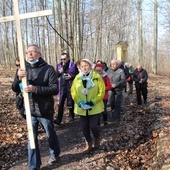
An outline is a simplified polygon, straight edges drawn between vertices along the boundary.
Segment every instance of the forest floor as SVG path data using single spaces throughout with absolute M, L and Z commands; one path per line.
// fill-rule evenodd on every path
M 163 168 L 168 170 L 170 163 L 169 147 L 170 135 L 169 128 L 170 116 L 169 112 L 170 108 L 170 79 L 161 76 L 150 74 L 148 82 L 148 103 L 140 107 L 136 105 L 135 89 L 132 95 L 125 94 L 125 103 L 124 108 L 121 114 L 121 121 L 119 125 L 116 124 L 112 118 L 110 111 L 108 107 L 108 126 L 103 126 L 101 119 L 101 145 L 98 149 L 94 149 L 88 154 L 83 154 L 82 152 L 85 144 L 78 116 L 76 116 L 75 122 L 68 122 L 68 112 L 66 107 L 66 109 L 61 126 L 54 126 L 59 139 L 61 148 L 61 152 L 59 160 L 53 165 L 48 165 L 49 154 L 48 145 L 45 134 L 40 126 L 39 142 L 42 160 L 41 170 L 48 170 L 95 170 L 159 170 Z M 25 121 L 20 116 L 15 106 L 15 95 L 11 89 L 11 84 L 13 80 L 13 73 L 7 72 L 1 69 L 0 74 L 0 170 L 27 170 L 27 129 Z M 162 136 L 166 136 L 166 140 L 163 140 Z M 166 147 L 168 152 L 164 152 Z

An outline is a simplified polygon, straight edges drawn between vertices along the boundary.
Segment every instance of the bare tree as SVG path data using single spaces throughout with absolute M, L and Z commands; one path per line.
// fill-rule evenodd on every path
M 57 10 L 58 18 L 58 23 L 59 33 L 62 35 L 60 36 L 65 36 L 63 34 L 64 29 L 63 25 L 63 21 L 62 10 L 61 0 L 57 0 L 57 4 L 58 6 Z M 59 43 L 61 47 L 61 52 L 64 48 L 64 42 L 62 38 L 60 37 L 59 38 Z
M 138 51 L 139 59 L 139 63 L 143 64 L 143 25 L 142 22 L 143 24 L 142 17 L 142 4 L 143 0 L 138 0 Z
M 154 38 L 153 47 L 153 51 L 152 66 L 152 72 L 155 74 L 157 74 L 157 48 L 158 34 L 158 5 L 157 0 L 154 0 Z
M 4 49 L 3 47 L 4 51 L 3 49 L 4 56 L 5 66 L 8 66 L 9 62 L 10 64 L 9 47 L 10 49 L 9 44 L 9 39 L 8 34 L 9 28 L 9 24 L 5 22 L 4 25 Z M 7 14 L 7 8 L 6 10 L 7 6 L 6 6 L 4 1 L 2 1 L 2 16 L 6 16 Z

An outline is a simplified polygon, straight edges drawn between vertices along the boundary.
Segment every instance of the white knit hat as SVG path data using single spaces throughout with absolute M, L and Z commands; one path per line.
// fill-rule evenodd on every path
M 86 59 L 82 59 L 81 61 L 85 61 L 89 63 L 91 66 L 92 68 L 94 64 L 93 63 L 91 60 L 84 58 Z
M 127 67 L 129 67 L 129 63 L 126 62 L 125 65 Z

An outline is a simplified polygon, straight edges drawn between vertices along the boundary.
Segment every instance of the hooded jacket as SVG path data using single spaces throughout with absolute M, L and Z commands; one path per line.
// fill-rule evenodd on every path
M 42 117 L 49 117 L 53 116 L 54 112 L 54 102 L 53 95 L 57 95 L 58 93 L 58 80 L 56 74 L 56 73 L 53 67 L 49 65 L 40 57 L 38 62 L 33 65 L 32 65 L 27 62 L 26 63 L 26 68 L 28 84 L 34 85 L 36 90 L 35 93 L 29 93 L 29 98 L 31 115 L 33 116 Z M 16 76 L 13 83 L 12 84 L 12 90 L 17 93 L 17 92 L 21 92 L 19 85 L 21 82 L 18 78 L 17 76 Z
M 83 90 L 84 88 L 83 83 L 81 78 L 80 73 L 77 75 L 73 81 L 73 82 L 71 89 L 71 94 L 73 99 L 75 103 L 74 104 L 74 113 L 75 113 L 82 116 L 99 114 L 104 111 L 103 99 L 105 92 L 105 85 L 102 79 L 101 75 L 100 75 L 94 71 L 92 71 L 92 78 L 91 78 L 95 86 L 89 89 L 87 95 L 83 94 Z M 93 101 L 94 105 L 93 107 L 92 105 L 92 110 L 87 110 L 89 111 L 83 110 L 80 106 L 79 108 L 78 103 L 81 101 L 88 102 Z

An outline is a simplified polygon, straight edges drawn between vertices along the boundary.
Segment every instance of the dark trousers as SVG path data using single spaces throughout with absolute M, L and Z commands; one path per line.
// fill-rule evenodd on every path
M 99 138 L 100 136 L 100 130 L 98 125 L 98 121 L 100 116 L 100 114 L 95 114 L 97 115 L 87 116 L 80 116 L 81 123 L 83 132 L 83 134 L 87 142 L 92 142 L 92 138 L 90 132 L 91 130 L 93 134 L 93 135 L 95 138 Z
M 107 106 L 108 100 L 103 100 L 104 107 L 104 111 L 102 113 L 103 117 L 103 121 L 106 122 L 107 122 L 108 118 L 107 113 Z M 98 125 L 100 126 L 100 117 L 99 115 Z
M 67 97 L 67 93 L 63 93 L 60 97 L 60 103 L 59 101 L 58 111 L 57 120 L 60 124 L 61 123 L 64 111 L 64 107 L 65 101 Z M 69 108 L 69 116 L 74 119 L 74 102 L 72 102 L 73 104 L 72 103 L 72 108 Z
M 148 94 L 147 88 L 143 87 L 139 87 L 141 88 L 136 88 L 137 101 L 138 105 L 141 105 L 142 103 L 142 95 L 143 97 L 144 103 L 146 103 L 147 97 L 147 92 Z
M 25 120 L 26 118 L 25 108 L 23 107 L 19 109 L 19 113 Z
M 108 100 L 103 100 L 104 106 L 104 112 L 102 112 L 103 114 L 103 120 L 104 122 L 108 120 L 107 111 L 107 106 Z
M 122 97 L 122 91 L 118 91 L 120 92 L 112 92 L 111 97 L 111 109 L 113 110 L 112 114 L 114 115 L 112 115 L 115 120 L 120 120 L 121 105 Z
M 133 81 L 129 83 L 128 82 L 129 88 L 129 94 L 132 94 L 133 92 Z

